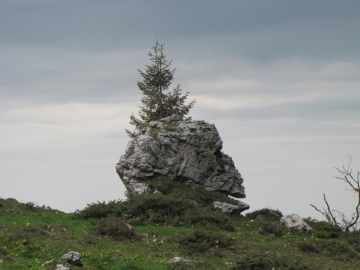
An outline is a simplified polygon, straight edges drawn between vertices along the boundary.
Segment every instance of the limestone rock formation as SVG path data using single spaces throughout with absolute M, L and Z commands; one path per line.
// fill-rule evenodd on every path
M 71 252 L 62 256 L 63 259 L 67 259 L 67 262 L 72 265 L 81 266 L 83 266 L 82 257 L 80 253 L 79 252 L 71 251 Z
M 200 188 L 210 191 L 217 191 L 238 198 L 245 198 L 245 194 L 243 184 L 243 179 L 234 164 L 233 159 L 221 151 L 223 143 L 215 126 L 203 121 L 195 121 L 185 122 L 179 115 L 173 115 L 158 121 L 150 122 L 149 127 L 145 130 L 145 134 L 131 140 L 128 144 L 124 155 L 122 155 L 116 166 L 116 170 L 127 189 L 130 194 L 139 194 L 153 192 L 150 188 L 144 181 L 158 175 L 163 175 L 174 181 L 179 181 L 193 188 Z
M 238 201 L 238 204 L 236 205 L 225 202 L 214 201 L 213 203 L 213 207 L 223 212 L 224 213 L 232 214 L 241 212 L 249 209 L 250 208 L 248 204 L 244 203 L 245 202 Z
M 312 229 L 299 215 L 295 214 L 290 214 L 292 215 L 287 215 L 281 218 L 280 220 L 280 224 L 290 229 L 291 228 L 301 231 L 305 232 L 312 233 L 313 230 Z

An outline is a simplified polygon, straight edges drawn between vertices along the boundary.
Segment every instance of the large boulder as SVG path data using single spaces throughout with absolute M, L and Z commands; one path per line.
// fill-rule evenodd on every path
M 191 121 L 187 122 L 177 115 L 173 115 L 166 118 L 156 121 L 151 122 L 142 135 L 129 141 L 124 155 L 122 155 L 116 166 L 116 170 L 127 189 L 130 194 L 139 194 L 151 192 L 150 188 L 144 181 L 158 175 L 163 175 L 174 181 L 178 181 L 187 185 L 193 188 L 200 188 L 210 191 L 217 191 L 238 198 L 245 198 L 245 194 L 243 184 L 243 179 L 234 164 L 233 159 L 221 151 L 223 143 L 215 126 L 203 121 Z

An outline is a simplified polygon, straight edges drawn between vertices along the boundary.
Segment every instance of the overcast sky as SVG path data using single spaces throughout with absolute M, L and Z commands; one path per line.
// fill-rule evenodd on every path
M 0 197 L 5 198 L 12 197 L 24 202 L 31 201 L 69 212 L 84 208 L 87 203 L 124 198 L 125 189 L 114 167 L 125 150 L 128 140 L 124 130 L 133 128 L 128 124 L 131 113 L 137 113 L 142 94 L 135 85 L 141 78 L 137 71 L 150 63 L 147 54 L 157 39 L 166 45 L 164 51 L 177 69 L 174 81 L 197 102 L 191 113 L 194 119 L 207 121 L 215 124 L 224 143 L 224 152 L 231 156 L 243 177 L 247 198 L 243 200 L 251 206 L 251 210 L 269 207 L 281 210 L 285 214 L 297 213 L 304 217 L 320 217 L 308 204 L 323 205 L 322 196 L 324 192 L 333 207 L 350 214 L 355 200 L 352 193 L 345 190 L 346 185 L 333 177 L 337 175 L 335 168 L 348 164 L 351 154 L 354 172 L 360 169 L 360 1 L 286 1 L 213 1 L 209 0 L 185 1 L 120 1 L 104 0 L 100 1 L 2 0 L 0 4 Z

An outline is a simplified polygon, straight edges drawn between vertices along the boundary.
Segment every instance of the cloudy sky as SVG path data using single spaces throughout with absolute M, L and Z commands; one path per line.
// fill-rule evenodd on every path
M 186 1 L 149 1 L 79 0 L 75 1 L 23 0 L 1 0 L 0 8 L 0 197 L 5 198 L 12 197 L 24 202 L 31 201 L 69 212 L 84 208 L 87 203 L 124 198 L 124 186 L 115 172 L 115 165 L 125 149 L 129 139 L 123 129 L 132 129 L 128 122 L 131 113 L 137 113 L 142 95 L 135 85 L 141 78 L 137 71 L 150 63 L 147 54 L 157 39 L 166 45 L 164 51 L 177 69 L 174 81 L 197 102 L 191 113 L 194 119 L 203 120 L 215 124 L 224 142 L 224 152 L 231 156 L 244 179 L 247 197 L 244 201 L 250 205 L 252 210 L 268 207 L 279 209 L 285 214 L 297 213 L 302 216 L 320 217 L 308 204 L 323 205 L 322 196 L 324 192 L 333 207 L 350 214 L 354 198 L 343 183 L 333 177 L 337 175 L 335 168 L 348 164 L 350 154 L 353 160 L 352 166 L 355 171 L 360 170 L 360 1 L 305 1 L 214 1 L 208 0 Z

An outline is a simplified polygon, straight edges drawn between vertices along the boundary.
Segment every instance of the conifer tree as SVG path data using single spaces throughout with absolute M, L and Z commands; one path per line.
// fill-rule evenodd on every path
M 149 122 L 154 121 L 176 114 L 184 118 L 185 122 L 192 119 L 188 116 L 189 110 L 194 106 L 195 100 L 191 101 L 189 104 L 185 104 L 185 100 L 187 99 L 189 92 L 183 95 L 181 93 L 180 85 L 178 85 L 171 91 L 168 89 L 173 79 L 176 68 L 171 69 L 172 60 L 167 60 L 166 56 L 163 52 L 165 45 L 156 41 L 156 44 L 148 54 L 152 63 L 151 65 L 146 65 L 144 72 L 139 69 L 138 71 L 144 80 L 136 82 L 138 87 L 143 93 L 138 119 L 133 113 L 130 117 L 130 124 L 136 127 L 133 132 L 126 130 L 126 131 L 131 138 L 136 137 L 142 134 Z

